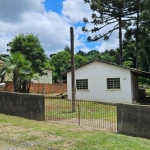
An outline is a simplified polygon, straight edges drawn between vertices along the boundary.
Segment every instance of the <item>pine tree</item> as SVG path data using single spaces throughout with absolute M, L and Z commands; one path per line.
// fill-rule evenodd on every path
M 93 39 L 90 35 L 87 39 L 90 43 L 90 41 L 96 41 L 102 38 L 104 38 L 104 40 L 108 40 L 111 35 L 115 30 L 119 30 L 119 45 L 120 61 L 120 65 L 122 65 L 122 29 L 126 29 L 131 25 L 131 21 L 136 20 L 137 17 L 140 11 L 141 3 L 142 5 L 143 0 L 83 0 L 86 2 L 84 3 L 89 3 L 92 10 L 93 10 L 92 17 L 92 21 L 90 21 L 86 18 L 85 18 L 82 20 L 86 23 L 91 23 L 95 26 L 91 29 L 86 29 L 88 28 L 84 27 L 81 29 L 85 32 L 89 32 L 93 33 L 101 30 L 105 27 L 109 25 L 113 25 L 113 28 L 109 30 L 105 33 L 103 35 L 101 34 L 95 35 L 95 36 Z

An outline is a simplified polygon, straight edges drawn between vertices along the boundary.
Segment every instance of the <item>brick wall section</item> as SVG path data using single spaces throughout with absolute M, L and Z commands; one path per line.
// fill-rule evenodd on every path
M 11 115 L 18 116 L 26 118 L 31 119 L 42 121 L 46 120 L 45 119 L 45 96 L 41 95 L 25 94 L 21 93 L 9 92 L 0 92 L 0 113 Z
M 9 81 L 4 83 L 6 83 L 6 84 L 3 90 L 1 91 L 6 91 L 13 92 L 14 91 L 13 82 Z
M 65 83 L 61 84 L 63 83 L 46 84 L 36 83 L 31 83 L 30 92 L 39 94 L 43 92 L 44 91 L 43 95 L 44 94 L 57 93 L 62 93 L 67 92 L 67 84 Z M 2 91 L 6 91 L 13 92 L 13 83 L 11 82 L 6 82 L 6 85 Z

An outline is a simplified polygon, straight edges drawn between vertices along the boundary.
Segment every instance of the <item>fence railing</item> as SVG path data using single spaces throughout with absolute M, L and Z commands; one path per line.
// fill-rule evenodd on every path
M 95 101 L 76 100 L 76 111 L 74 112 L 72 112 L 72 102 L 71 100 L 63 99 L 46 99 L 45 102 L 45 117 L 46 121 L 49 121 L 57 123 L 66 124 L 70 124 L 77 125 L 89 128 L 104 130 L 105 131 L 116 132 L 117 128 L 117 115 L 116 104 L 107 103 L 103 103 Z

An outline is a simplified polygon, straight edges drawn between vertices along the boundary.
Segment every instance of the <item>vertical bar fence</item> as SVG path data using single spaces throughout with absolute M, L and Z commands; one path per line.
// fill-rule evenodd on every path
M 117 130 L 117 115 L 116 104 L 108 103 L 104 103 L 96 101 L 90 101 L 80 100 L 76 100 L 76 112 L 72 112 L 72 101 L 67 99 L 53 99 L 49 98 L 45 100 L 45 120 L 48 121 L 56 123 L 77 125 L 88 128 L 95 129 L 104 130 L 102 131 L 116 132 Z

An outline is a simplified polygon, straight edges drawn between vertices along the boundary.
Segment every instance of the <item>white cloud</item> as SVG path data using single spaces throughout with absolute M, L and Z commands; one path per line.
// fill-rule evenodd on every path
M 63 16 L 51 11 L 47 12 L 46 11 L 43 4 L 44 0 L 38 0 L 34 1 L 28 0 L 19 0 L 21 1 L 14 0 L 13 2 L 10 0 L 4 1 L 0 0 L 0 8 L 9 8 L 7 12 L 2 9 L 0 9 L 0 26 L 1 30 L 0 35 L 0 53 L 6 53 L 7 46 L 5 45 L 9 42 L 17 35 L 23 33 L 23 34 L 32 33 L 38 36 L 45 51 L 47 55 L 57 52 L 59 49 L 63 49 L 68 43 L 68 41 L 70 37 L 70 30 L 69 32 L 70 25 L 65 19 Z
M 85 47 L 80 48 L 81 51 L 86 52 L 86 53 L 90 51 L 92 49 L 89 49 L 89 48 L 85 46 Z
M 11 41 L 17 35 L 23 33 L 23 34 L 32 33 L 38 36 L 41 43 L 47 55 L 58 52 L 58 51 L 63 50 L 66 45 L 70 45 L 70 26 L 74 26 L 75 44 L 75 51 L 77 52 L 79 47 L 83 51 L 87 52 L 90 50 L 85 44 L 86 39 L 83 38 L 86 34 L 84 33 L 82 31 L 82 21 L 84 17 L 90 18 L 91 14 L 91 11 L 88 4 L 84 4 L 84 1 L 78 0 L 74 1 L 70 0 L 64 0 L 62 4 L 62 12 L 63 13 L 59 14 L 50 10 L 48 12 L 44 7 L 44 0 L 7 0 L 0 0 L 0 26 L 1 30 L 0 35 L 0 53 L 7 53 L 6 51 L 7 47 L 6 44 Z M 103 42 L 100 47 L 96 46 L 96 48 L 100 49 L 104 49 L 107 47 L 104 41 L 101 40 L 100 42 Z M 114 47 L 114 41 L 110 39 L 109 44 L 112 47 Z M 88 24 L 87 27 L 92 26 L 92 24 Z M 113 38 L 116 39 L 116 35 L 114 34 Z M 95 43 L 97 45 L 100 43 Z M 80 25 L 77 24 L 80 22 Z M 89 33 L 87 35 L 91 35 Z
M 90 17 L 91 15 L 91 8 L 90 10 L 89 4 L 85 4 L 84 1 L 78 0 L 74 1 L 70 0 L 64 0 L 63 3 L 63 5 L 62 14 L 68 18 L 68 19 L 74 23 L 83 22 L 83 18 L 86 17 Z
M 38 0 L 34 1 L 28 0 L 12 0 L 14 1 L 10 0 L 1 0 L 0 3 L 0 18 L 2 21 L 9 22 L 13 22 L 11 23 L 17 22 L 22 20 L 22 14 L 27 11 L 30 12 L 34 11 L 38 12 L 43 10 L 44 9 L 44 5 L 41 3 L 45 1 L 43 0 Z

